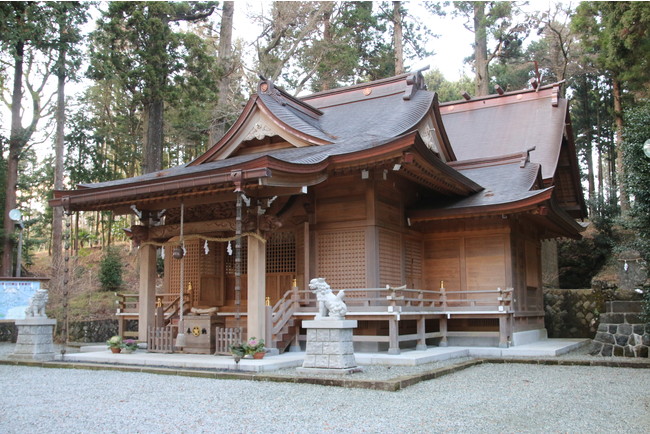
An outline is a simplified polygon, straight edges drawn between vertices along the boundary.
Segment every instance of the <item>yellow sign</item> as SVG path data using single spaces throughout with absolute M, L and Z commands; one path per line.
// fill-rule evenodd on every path
M 192 328 L 192 334 L 197 337 L 200 336 L 201 332 L 200 327 L 196 326 Z

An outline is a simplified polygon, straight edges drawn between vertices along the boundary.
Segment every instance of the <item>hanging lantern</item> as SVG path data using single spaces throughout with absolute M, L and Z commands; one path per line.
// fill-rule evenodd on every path
M 173 258 L 175 259 L 179 259 L 183 258 L 184 254 L 184 249 L 180 246 L 178 246 L 173 249 Z

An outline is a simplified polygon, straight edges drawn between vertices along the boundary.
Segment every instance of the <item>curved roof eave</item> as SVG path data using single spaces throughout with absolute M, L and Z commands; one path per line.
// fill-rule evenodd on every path
M 461 207 L 450 207 L 434 209 L 429 209 L 411 210 L 406 215 L 413 221 L 425 221 L 476 216 L 507 214 L 512 214 L 524 212 L 532 210 L 536 208 L 542 203 L 549 200 L 552 196 L 553 187 L 549 187 L 527 197 L 522 198 L 516 201 L 506 202 L 495 204 Z

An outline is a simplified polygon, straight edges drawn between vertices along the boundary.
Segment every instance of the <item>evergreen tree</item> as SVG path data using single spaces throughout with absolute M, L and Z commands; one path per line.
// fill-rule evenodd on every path
M 471 57 L 475 72 L 475 93 L 479 96 L 488 95 L 490 82 L 489 65 L 495 58 L 506 59 L 512 56 L 521 49 L 522 42 L 528 35 L 531 24 L 526 16 L 520 13 L 517 2 L 504 2 L 458 1 L 453 3 L 456 15 L 464 16 L 467 21 L 464 27 L 474 33 L 474 51 Z
M 194 79 L 203 80 L 207 78 L 203 72 L 214 71 L 214 67 L 192 68 L 192 63 L 198 60 L 214 61 L 203 54 L 205 50 L 201 40 L 195 34 L 183 32 L 175 28 L 181 22 L 195 22 L 205 20 L 214 12 L 216 2 L 111 2 L 92 38 L 95 49 L 92 54 L 91 78 L 100 79 L 111 79 L 135 95 L 141 105 L 144 120 L 143 143 L 143 160 L 142 171 L 146 173 L 162 169 L 163 162 L 163 140 L 165 103 L 169 103 L 177 99 L 178 84 L 192 86 Z M 200 78 L 185 75 L 188 69 L 200 73 Z
M 0 7 L 0 54 L 6 62 L 11 64 L 12 84 L 9 99 L 5 101 L 11 110 L 11 124 L 6 168 L 4 212 L 2 213 L 4 230 L 2 248 L 2 275 L 9 277 L 12 273 L 12 242 L 11 235 L 14 229 L 14 224 L 8 216 L 9 211 L 17 207 L 17 188 L 19 163 L 29 142 L 49 107 L 49 100 L 43 98 L 43 91 L 54 69 L 55 59 L 53 55 L 56 33 L 56 12 L 53 3 L 21 2 L 1 2 Z M 31 108 L 31 120 L 24 126 L 25 88 L 29 96 Z
M 648 64 L 648 54 L 650 50 L 650 3 L 640 2 L 583 2 L 578 7 L 572 25 L 581 35 L 581 41 L 586 52 L 591 53 L 595 63 L 602 72 L 611 78 L 614 120 L 616 125 L 616 160 L 621 210 L 625 214 L 630 208 L 623 159 L 622 137 L 624 124 L 623 111 L 634 94 L 632 92 L 645 85 L 650 79 Z

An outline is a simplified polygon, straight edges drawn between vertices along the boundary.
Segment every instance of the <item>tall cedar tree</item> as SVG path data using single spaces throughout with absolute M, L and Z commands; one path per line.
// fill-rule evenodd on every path
M 58 29 L 53 49 L 58 52 L 55 70 L 57 81 L 56 126 L 55 147 L 54 190 L 63 190 L 64 156 L 65 100 L 65 83 L 70 79 L 75 79 L 74 72 L 78 69 L 80 62 L 80 52 L 77 47 L 81 39 L 80 27 L 87 21 L 87 14 L 88 4 L 79 2 L 51 2 L 55 15 L 55 19 Z M 53 211 L 52 228 L 52 261 L 54 274 L 61 269 L 63 209 L 57 206 Z
M 96 79 L 113 78 L 128 89 L 135 90 L 143 109 L 144 124 L 143 141 L 144 150 L 142 172 L 147 173 L 162 169 L 163 155 L 163 127 L 165 103 L 172 101 L 175 97 L 176 84 L 184 79 L 181 73 L 192 60 L 190 54 L 197 54 L 191 46 L 198 43 L 195 35 L 176 30 L 172 27 L 180 22 L 194 22 L 206 20 L 215 10 L 216 2 L 111 2 L 100 20 L 92 38 L 97 50 L 92 53 L 90 76 Z
M 475 71 L 475 93 L 479 96 L 484 96 L 490 94 L 489 87 L 490 80 L 489 69 L 490 63 L 497 57 L 506 55 L 508 50 L 521 45 L 521 40 L 527 36 L 529 31 L 529 24 L 524 19 L 521 23 L 515 20 L 518 9 L 517 2 L 504 2 L 458 1 L 453 3 L 456 15 L 462 15 L 468 20 L 464 27 L 474 33 L 474 52 L 472 58 Z M 488 46 L 490 41 L 495 42 L 490 50 Z
M 623 157 L 622 137 L 624 124 L 623 112 L 633 94 L 629 91 L 635 91 L 647 84 L 650 79 L 650 69 L 648 63 L 648 52 L 650 52 L 650 3 L 644 2 L 583 2 L 578 7 L 572 23 L 581 34 L 581 40 L 587 51 L 591 52 L 595 58 L 596 63 L 603 72 L 611 77 L 612 84 L 613 110 L 616 127 L 616 162 L 619 190 L 619 199 L 622 213 L 626 213 L 631 209 L 626 184 Z
M 9 105 L 11 109 L 11 122 L 9 142 L 9 153 L 6 165 L 6 187 L 3 218 L 2 267 L 2 276 L 11 276 L 12 272 L 13 243 L 11 236 L 14 231 L 14 223 L 8 216 L 9 211 L 17 206 L 17 184 L 20 159 L 24 152 L 48 106 L 48 100 L 42 100 L 43 90 L 52 72 L 52 57 L 53 35 L 57 32 L 52 5 L 47 3 L 25 2 L 1 2 L 0 7 L 0 46 L 3 56 L 7 56 L 12 64 L 13 82 Z M 25 87 L 29 90 L 31 110 L 31 119 L 27 126 L 23 126 L 24 93 Z M 34 72 L 38 65 L 40 72 Z

